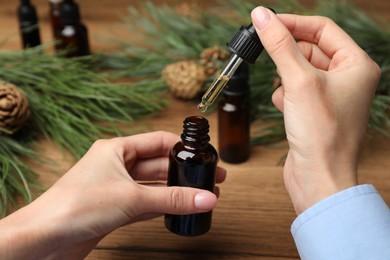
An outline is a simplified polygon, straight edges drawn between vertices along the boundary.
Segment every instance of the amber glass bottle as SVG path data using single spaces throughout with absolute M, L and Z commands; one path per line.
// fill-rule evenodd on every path
M 65 0 L 62 4 L 60 10 L 62 25 L 59 37 L 61 42 L 56 46 L 58 50 L 67 50 L 65 54 L 66 57 L 71 57 L 89 55 L 90 53 L 88 34 L 87 29 L 85 25 L 81 23 L 80 11 L 78 5 L 72 0 Z
M 241 163 L 247 160 L 250 155 L 250 90 L 248 82 L 249 77 L 248 66 L 246 63 L 242 63 L 230 80 L 223 91 L 221 100 L 218 106 L 218 131 L 219 155 L 222 160 L 229 163 Z
M 208 134 L 209 130 L 209 124 L 206 118 L 198 116 L 193 116 L 185 119 L 183 126 L 184 128 L 181 137 L 181 141 L 176 144 L 172 149 L 169 157 L 168 186 L 182 186 L 198 188 L 208 190 L 214 193 L 215 181 L 215 176 L 218 157 L 217 153 L 213 146 L 209 143 L 210 139 Z M 186 215 L 179 215 L 165 214 L 165 225 L 167 229 L 174 233 L 185 236 L 196 236 L 206 233 L 210 229 L 212 216 L 212 210 L 210 212 Z
M 22 0 L 17 10 L 20 29 L 22 44 L 23 48 L 33 47 L 41 44 L 40 34 L 38 24 L 38 19 L 35 7 L 30 3 L 30 0 Z
M 49 0 L 49 4 L 50 6 L 49 11 L 49 15 L 52 29 L 52 33 L 55 40 L 59 40 L 60 38 L 60 34 L 62 26 L 62 24 L 60 10 L 63 0 Z

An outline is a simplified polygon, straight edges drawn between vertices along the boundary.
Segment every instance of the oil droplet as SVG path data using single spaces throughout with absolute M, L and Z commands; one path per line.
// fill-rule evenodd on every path
M 203 102 L 202 102 L 198 105 L 198 109 L 203 113 L 207 111 L 207 105 Z

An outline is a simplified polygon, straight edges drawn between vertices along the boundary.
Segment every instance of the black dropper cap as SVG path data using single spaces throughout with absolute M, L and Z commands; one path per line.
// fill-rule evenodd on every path
M 38 23 L 38 19 L 35 7 L 31 4 L 29 0 L 22 0 L 21 3 L 21 4 L 18 9 L 18 15 L 20 22 L 27 22 L 32 25 Z
M 64 25 L 70 25 L 79 23 L 81 18 L 79 8 L 77 4 L 72 0 L 65 0 L 62 4 L 60 10 L 61 20 Z
M 247 63 L 244 62 L 240 64 L 240 65 L 235 72 L 227 84 L 223 91 L 224 94 L 231 95 L 244 94 L 249 92 L 249 83 L 248 85 L 249 77 L 249 67 Z
M 262 52 L 264 48 L 256 32 L 255 28 L 252 23 L 245 27 L 241 26 L 240 28 L 235 34 L 229 42 L 227 42 L 227 47 L 234 53 L 245 61 L 249 63 L 254 64 L 256 60 Z M 272 8 L 268 8 L 273 12 L 276 13 Z
M 256 32 L 255 27 L 251 24 L 245 27 L 241 26 L 239 30 L 235 34 L 232 38 L 227 44 L 227 47 L 234 53 L 245 61 L 249 63 L 254 64 L 256 60 L 264 48 Z

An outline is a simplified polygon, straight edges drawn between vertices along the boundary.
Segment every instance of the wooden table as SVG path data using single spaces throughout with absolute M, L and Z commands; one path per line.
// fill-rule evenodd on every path
M 299 259 L 290 231 L 291 222 L 296 217 L 282 179 L 282 167 L 276 165 L 281 156 L 286 152 L 286 146 L 270 147 L 258 146 L 253 148 L 250 160 L 242 164 L 234 165 L 220 162 L 220 166 L 225 167 L 228 171 L 227 181 L 220 186 L 221 194 L 217 207 L 214 211 L 212 229 L 205 235 L 194 238 L 176 236 L 165 229 L 162 217 L 151 221 L 138 223 L 116 230 L 101 241 L 86 259 L 286 259 Z M 126 6 L 138 2 L 121 0 L 111 1 L 82 0 L 80 4 L 84 20 L 89 27 L 93 51 L 114 49 L 103 36 L 108 32 L 120 35 L 124 32 L 114 24 L 125 11 Z M 363 152 L 359 169 L 359 178 L 361 183 L 373 183 L 389 204 L 390 202 L 390 140 L 376 137 L 368 141 Z M 182 130 L 182 121 L 186 116 L 199 114 L 194 104 L 173 100 L 167 109 L 156 116 L 139 122 L 150 130 L 163 130 L 180 134 Z M 17 26 L 15 14 L 17 2 L 2 0 L 0 14 L 0 29 L 2 37 L 12 36 L 2 47 L 3 50 L 19 48 L 20 44 L 17 34 Z M 39 149 L 57 159 L 62 161 L 61 167 L 54 173 L 41 169 L 40 181 L 50 187 L 73 162 L 68 158 L 63 158 L 52 143 L 41 141 Z M 38 7 L 41 25 L 41 33 L 44 41 L 50 41 L 51 35 L 47 15 L 47 1 L 37 0 L 33 3 Z M 390 19 L 390 2 L 386 0 L 374 0 L 367 4 L 362 0 L 355 0 L 360 6 L 369 5 L 370 9 Z M 212 125 L 210 134 L 213 145 L 218 148 L 216 132 L 216 113 L 206 115 Z

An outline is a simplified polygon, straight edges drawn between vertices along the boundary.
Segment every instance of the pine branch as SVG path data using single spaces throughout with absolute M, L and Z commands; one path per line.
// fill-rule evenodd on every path
M 108 74 L 92 70 L 98 57 L 92 56 L 71 59 L 52 56 L 44 54 L 42 47 L 21 51 L 0 53 L 0 80 L 13 83 L 25 92 L 30 105 L 31 116 L 27 126 L 19 134 L 11 136 L 0 135 L 0 164 L 1 168 L 0 179 L 0 211 L 2 215 L 7 214 L 7 209 L 14 200 L 15 194 L 20 194 L 29 203 L 32 198 L 32 190 L 40 185 L 35 182 L 36 175 L 24 161 L 24 158 L 36 160 L 40 158 L 33 152 L 35 147 L 34 141 L 37 137 L 42 136 L 55 143 L 62 149 L 67 150 L 76 158 L 82 156 L 94 141 L 107 135 L 121 135 L 125 132 L 117 127 L 118 123 L 132 123 L 138 118 L 158 111 L 164 108 L 166 103 L 159 94 L 164 87 L 162 80 L 145 80 L 132 83 L 110 83 Z M 132 134 L 129 130 L 125 134 Z

